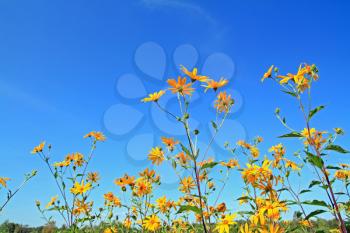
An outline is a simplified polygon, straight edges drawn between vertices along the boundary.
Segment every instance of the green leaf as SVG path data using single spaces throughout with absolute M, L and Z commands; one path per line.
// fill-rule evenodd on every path
M 218 128 L 216 123 L 213 121 L 211 121 L 212 126 L 215 130 L 216 132 Z
M 316 113 L 325 108 L 325 106 L 321 106 L 323 105 L 319 106 L 309 112 L 308 120 L 309 119 L 310 120 Z
M 289 190 L 286 188 L 280 188 L 282 189 L 278 189 L 277 192 L 281 192 Z
M 252 211 L 237 211 L 237 215 L 238 214 L 243 216 L 244 215 L 252 215 L 255 213 Z
M 177 164 L 175 160 L 174 160 L 172 160 L 172 166 L 175 170 L 177 166 Z
M 282 90 L 283 92 L 290 95 L 294 97 L 297 97 L 297 94 L 293 92 L 289 91 Z
M 203 166 L 202 165 L 200 169 L 203 170 L 203 169 L 212 168 L 216 166 L 216 165 L 220 163 L 217 162 L 208 162 L 210 163 L 205 163 Z
M 180 145 L 183 151 L 187 154 L 193 159 L 194 159 L 194 157 L 190 151 L 189 151 L 181 142 Z
M 298 211 L 297 212 L 296 210 L 295 215 L 297 218 L 301 218 L 302 216 L 302 212 Z
M 182 207 L 181 205 L 177 213 L 179 214 L 187 211 L 191 211 L 197 214 L 200 214 L 201 212 L 200 208 L 199 208 L 195 206 L 186 205 L 182 205 Z
M 317 206 L 321 206 L 329 208 L 327 207 L 329 207 L 326 202 L 318 200 L 313 200 L 311 201 L 306 201 L 302 202 L 303 204 Z
M 312 153 L 305 151 L 307 155 L 308 162 L 309 162 L 313 165 L 321 169 L 322 169 L 324 165 L 324 160 L 323 162 L 322 158 L 312 154 Z
M 297 203 L 297 202 L 290 200 L 285 203 L 290 206 L 291 205 L 296 205 Z
M 341 168 L 337 166 L 328 165 L 326 168 L 332 170 L 340 170 Z
M 326 212 L 325 210 L 316 210 L 307 215 L 305 219 L 307 220 L 310 219 L 310 218 L 320 214 Z
M 310 183 L 309 188 L 312 188 L 313 186 L 321 184 L 321 182 L 316 180 L 314 180 Z
M 306 192 L 311 192 L 311 190 L 307 189 L 303 189 L 305 190 L 301 190 L 299 193 L 299 194 L 308 193 Z
M 298 132 L 293 132 L 279 136 L 279 138 L 283 138 L 296 137 L 302 137 L 302 135 Z
M 196 152 L 195 161 L 198 157 L 200 152 L 200 148 L 198 148 Z
M 349 153 L 349 151 L 345 150 L 345 149 L 338 145 L 331 144 L 329 145 L 324 149 L 327 150 L 331 150 L 341 153 L 346 154 L 344 153 Z

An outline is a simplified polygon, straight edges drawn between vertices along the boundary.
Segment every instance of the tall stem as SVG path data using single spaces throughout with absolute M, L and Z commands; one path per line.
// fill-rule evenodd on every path
M 187 120 L 183 122 L 185 128 L 186 134 L 190 148 L 192 154 L 194 158 L 194 168 L 196 181 L 198 194 L 199 199 L 200 203 L 200 208 L 202 223 L 204 231 L 206 233 L 208 232 L 205 221 L 203 212 L 203 208 L 201 188 L 200 184 L 199 173 L 197 162 L 197 156 L 195 151 L 194 150 L 193 144 L 191 138 Z
M 338 206 L 337 201 L 335 197 L 331 182 L 330 182 L 325 165 L 322 165 L 322 169 L 321 170 L 327 183 L 328 188 L 330 193 L 331 199 L 330 201 L 333 203 L 338 220 L 339 224 L 339 228 L 342 233 L 347 233 L 346 227 Z M 321 153 L 319 148 L 317 148 L 312 138 L 311 137 L 309 119 L 306 114 L 304 106 L 301 100 L 300 95 L 298 95 L 299 104 L 303 114 L 308 132 L 308 136 L 307 140 L 308 140 L 310 145 L 314 150 L 319 158 L 321 158 Z

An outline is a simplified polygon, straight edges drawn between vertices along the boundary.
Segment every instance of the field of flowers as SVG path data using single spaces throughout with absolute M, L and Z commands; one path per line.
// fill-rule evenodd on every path
M 15 224 L 5 223 L 0 227 L 0 232 L 102 232 L 106 233 L 127 232 L 210 232 L 227 233 L 231 232 L 248 233 L 316 232 L 337 232 L 346 233 L 350 227 L 350 194 L 348 189 L 350 178 L 350 164 L 328 164 L 327 159 L 329 155 L 336 156 L 336 153 L 349 153 L 346 149 L 336 143 L 336 139 L 345 133 L 340 127 L 328 130 L 314 128 L 311 121 L 325 106 L 311 106 L 311 87 L 319 78 L 316 65 L 301 64 L 294 73 L 280 74 L 278 67 L 271 66 L 263 76 L 261 82 L 274 81 L 300 110 L 300 118 L 304 128 L 298 129 L 289 124 L 279 107 L 275 112 L 275 117 L 286 128 L 286 133 L 280 136 L 281 140 L 299 140 L 300 149 L 294 153 L 294 158 L 286 157 L 287 149 L 283 144 L 271 145 L 266 157 L 259 149 L 259 145 L 263 142 L 263 138 L 258 136 L 252 141 L 238 140 L 235 145 L 225 144 L 226 150 L 233 156 L 225 161 L 216 161 L 209 157 L 208 153 L 217 134 L 225 125 L 235 101 L 230 94 L 219 90 L 229 82 L 223 78 L 215 81 L 202 74 L 198 74 L 197 69 L 189 70 L 181 65 L 183 77 L 168 80 L 168 89 L 157 91 L 140 100 L 146 104 L 153 104 L 183 127 L 187 139 L 182 141 L 175 138 L 161 137 L 162 144 L 149 149 L 148 158 L 154 166 L 169 162 L 179 178 L 178 191 L 182 195 L 179 199 L 173 200 L 166 196 L 156 196 L 153 191 L 162 184 L 163 177 L 157 174 L 157 169 L 145 169 L 136 174 L 125 174 L 121 177 L 117 177 L 114 182 L 119 191 L 104 193 L 104 206 L 95 206 L 90 194 L 99 188 L 100 173 L 91 170 L 91 163 L 98 147 L 107 139 L 102 132 L 90 132 L 83 137 L 91 142 L 90 152 L 87 156 L 78 152 L 66 155 L 60 162 L 51 161 L 51 145 L 43 141 L 31 150 L 35 159 L 42 160 L 43 167 L 48 169 L 60 195 L 54 196 L 49 200 L 36 200 L 38 216 L 46 220 L 47 225 L 39 229 L 24 229 L 15 231 Z M 206 100 L 217 110 L 210 123 L 215 133 L 203 149 L 197 143 L 202 134 L 199 130 L 191 127 L 191 96 L 195 89 L 206 92 L 213 91 L 217 96 L 215 100 Z M 220 196 L 227 185 L 230 174 L 234 170 L 240 174 L 245 186 L 240 187 L 242 195 L 238 197 L 240 209 L 230 209 Z M 15 189 L 8 188 L 11 179 L 7 177 L 0 177 L 1 196 L 6 200 L 0 205 L 0 213 L 13 198 L 31 179 L 35 179 L 36 170 L 25 176 L 23 183 Z M 294 186 L 290 179 L 292 175 L 303 176 L 303 169 L 310 169 L 314 177 L 310 184 L 304 184 L 302 188 Z M 161 105 L 158 100 L 164 95 L 176 95 L 178 104 L 178 111 L 174 112 Z M 64 222 L 64 226 L 59 229 L 54 226 L 53 211 Z M 290 211 L 294 211 L 294 218 L 290 220 L 282 219 L 282 215 Z M 320 215 L 326 213 L 333 218 L 327 220 L 318 219 Z M 312 200 L 306 199 L 305 193 L 317 193 Z

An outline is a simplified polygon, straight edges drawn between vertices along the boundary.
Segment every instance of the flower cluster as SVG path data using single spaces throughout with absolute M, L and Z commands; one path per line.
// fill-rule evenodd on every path
M 145 155 L 153 166 L 137 173 L 119 174 L 114 181 L 115 187 L 101 195 L 102 204 L 97 206 L 90 193 L 99 186 L 100 175 L 96 172 L 89 172 L 88 168 L 98 143 L 107 140 L 103 133 L 94 131 L 87 134 L 83 138 L 90 138 L 91 148 L 88 154 L 78 152 L 68 153 L 63 160 L 51 163 L 51 145 L 42 142 L 31 151 L 45 163 L 57 187 L 58 195 L 54 195 L 43 208 L 39 200 L 35 203 L 44 219 L 51 223 L 52 218 L 48 213 L 55 212 L 62 217 L 69 232 L 77 232 L 81 229 L 85 231 L 110 233 L 123 232 L 163 232 L 246 233 L 319 232 L 314 219 L 327 212 L 333 216 L 336 224 L 329 232 L 347 233 L 346 218 L 350 218 L 350 193 L 348 189 L 350 182 L 350 165 L 343 163 L 336 165 L 329 164 L 327 158 L 332 152 L 349 153 L 341 146 L 336 144 L 337 137 L 345 134 L 341 128 L 336 128 L 330 132 L 313 128 L 311 119 L 325 106 L 311 107 L 311 84 L 319 79 L 318 70 L 315 65 L 301 64 L 295 74 L 280 75 L 277 67 L 271 65 L 261 80 L 274 80 L 283 88 L 283 92 L 293 97 L 300 112 L 303 125 L 301 129 L 294 129 L 281 114 L 281 110 L 277 108 L 274 114 L 288 132 L 280 136 L 279 140 L 296 138 L 295 145 L 287 148 L 285 143 L 272 144 L 265 153 L 263 148 L 264 140 L 260 136 L 250 140 L 243 139 L 233 144 L 225 142 L 226 160 L 215 160 L 210 153 L 212 145 L 230 113 L 235 102 L 231 95 L 222 89 L 229 84 L 226 79 L 213 80 L 208 75 L 199 74 L 197 67 L 190 70 L 183 66 L 179 67 L 184 74 L 167 80 L 168 89 L 153 92 L 140 101 L 155 104 L 161 111 L 183 127 L 184 137 L 175 138 L 168 135 L 159 138 L 158 143 Z M 211 105 L 217 111 L 211 123 L 214 132 L 205 146 L 201 147 L 198 141 L 202 141 L 201 132 L 190 124 L 193 92 L 200 90 L 206 93 L 211 89 L 216 96 Z M 168 163 L 178 177 L 177 190 L 170 196 L 157 191 L 163 179 L 157 172 L 157 166 Z M 223 198 L 223 192 L 233 174 L 234 172 L 241 178 L 231 181 L 237 187 L 242 187 L 242 191 L 233 204 Z M 170 110 L 162 106 L 161 99 L 166 94 L 177 96 L 178 108 Z M 10 178 L 0 176 L 0 188 L 7 189 Z M 308 200 L 306 193 L 311 193 L 316 186 L 319 199 Z M 311 169 L 314 176 L 306 186 L 309 177 L 304 175 L 307 169 Z M 288 214 L 295 210 L 293 220 L 286 220 Z M 296 182 L 303 178 L 301 184 Z M 324 191 L 323 197 L 319 191 Z
M 63 219 L 67 227 L 75 230 L 82 226 L 87 222 L 91 224 L 95 221 L 96 217 L 92 212 L 94 202 L 88 200 L 92 190 L 98 186 L 98 182 L 100 178 L 98 172 L 87 172 L 87 168 L 95 151 L 97 142 L 106 140 L 105 136 L 100 132 L 93 131 L 85 135 L 84 138 L 91 138 L 91 150 L 86 158 L 81 152 L 70 153 L 66 155 L 63 161 L 52 163 L 50 162 L 51 154 L 51 145 L 46 146 L 45 141 L 32 149 L 32 154 L 36 155 L 45 163 L 57 186 L 59 194 L 52 197 L 50 201 L 42 209 L 40 201 L 36 201 L 36 205 L 45 220 L 46 219 L 49 223 L 52 217 L 47 216 L 50 211 L 58 212 Z

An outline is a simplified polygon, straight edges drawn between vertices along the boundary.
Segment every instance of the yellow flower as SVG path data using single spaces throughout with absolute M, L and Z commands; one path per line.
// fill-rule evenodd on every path
M 260 204 L 259 213 L 261 214 L 265 214 L 267 217 L 276 221 L 279 220 L 281 211 L 284 212 L 288 210 L 288 209 L 285 203 L 283 203 L 277 200 L 262 200 L 262 201 Z
M 132 224 L 132 222 L 130 218 L 131 217 L 127 217 L 127 219 L 126 217 L 123 223 L 123 226 L 128 229 L 130 229 Z
M 227 208 L 226 209 L 226 205 L 223 201 L 223 203 L 220 203 L 216 208 L 217 212 L 225 212 Z
M 338 164 L 343 168 L 350 168 L 350 165 L 348 164 L 342 163 Z
M 155 232 L 155 231 L 159 229 L 161 225 L 161 222 L 157 215 L 150 215 L 152 216 L 148 216 L 144 221 L 143 226 L 146 230 Z
M 186 83 L 186 78 L 181 78 L 181 76 L 178 76 L 178 80 L 177 81 L 174 79 L 168 79 L 167 81 L 170 87 L 169 89 L 170 91 L 171 89 L 172 93 L 178 93 L 184 96 L 185 95 L 191 95 L 194 90 L 192 87 L 192 83 Z
M 280 84 L 284 84 L 289 82 L 289 81 L 293 79 L 294 75 L 289 73 L 285 76 L 282 75 L 276 76 L 281 79 L 280 82 Z
M 84 158 L 84 156 L 80 153 L 78 152 L 73 154 L 74 165 L 79 166 L 77 167 L 81 167 L 85 161 Z
M 45 145 L 45 141 L 41 142 L 38 146 L 34 147 L 34 148 L 31 152 L 32 154 L 36 154 L 37 153 L 42 152 Z
M 227 162 L 223 162 L 219 163 L 223 166 L 226 166 L 228 168 L 240 167 L 239 166 L 238 160 L 234 159 L 231 159 Z
M 119 186 L 125 191 L 125 188 L 127 185 L 132 186 L 134 185 L 135 177 L 133 176 L 129 176 L 126 174 L 125 173 L 124 177 L 116 179 L 114 182 L 115 184 Z
M 65 167 L 66 167 L 70 165 L 71 161 L 69 160 L 65 160 L 63 161 L 54 163 L 53 166 L 56 167 L 62 167 L 60 168 Z
M 87 214 L 91 211 L 93 204 L 93 202 L 89 202 L 87 203 L 83 200 L 79 200 L 78 198 L 75 202 L 75 208 L 73 210 L 73 214 L 76 215 Z
M 272 175 L 272 171 L 269 168 L 270 164 L 271 166 L 271 161 L 265 159 L 261 167 L 257 165 L 253 164 L 254 165 L 248 164 L 247 163 L 247 168 L 243 169 L 242 173 L 242 178 L 247 182 L 251 184 L 255 187 L 258 187 L 261 182 L 268 181 L 270 180 Z
M 161 139 L 163 143 L 164 144 L 165 144 L 167 148 L 171 151 L 173 151 L 175 146 L 176 145 L 180 142 L 179 141 L 175 141 L 174 138 L 170 138 L 162 137 Z
M 207 184 L 209 189 L 213 189 L 215 186 L 214 182 L 209 181 Z
M 4 177 L 0 177 L 0 183 L 2 186 L 6 188 L 7 186 L 7 181 L 11 180 L 9 179 L 11 178 Z
M 180 191 L 185 193 L 189 193 L 196 185 L 192 178 L 192 177 L 188 176 L 190 177 L 185 177 L 180 181 L 180 185 L 181 185 L 179 188 Z
M 155 92 L 151 94 L 149 94 L 149 96 L 142 99 L 141 101 L 144 102 L 157 102 L 160 98 L 162 96 L 166 93 L 165 92 L 164 90 L 160 90 L 159 92 Z
M 152 191 L 152 186 L 150 182 L 145 179 L 146 178 L 140 177 L 136 182 L 135 186 L 133 190 L 136 195 L 140 197 L 144 196 L 145 195 L 150 194 Z
M 345 170 L 341 169 L 343 170 L 337 170 L 334 175 L 335 178 L 341 180 L 348 180 L 350 176 L 350 170 Z
M 115 196 L 112 192 L 107 192 L 109 193 L 104 194 L 104 198 L 106 201 L 106 205 L 110 206 L 114 206 L 119 207 L 121 206 L 121 202 L 119 198 Z
M 284 233 L 285 231 L 284 229 L 279 226 L 279 225 L 275 223 L 272 223 L 268 225 L 269 226 L 260 230 L 260 233 Z
M 178 153 L 175 157 L 175 158 L 179 160 L 180 164 L 180 165 L 185 166 L 190 158 L 188 155 L 183 152 Z
M 156 201 L 158 207 L 161 212 L 164 213 L 167 211 L 167 201 L 166 196 L 165 196 L 158 198 Z
M 209 78 L 206 76 L 202 76 L 197 74 L 198 71 L 197 68 L 195 68 L 191 71 L 190 71 L 185 67 L 181 65 L 181 69 L 186 75 L 190 77 L 192 82 L 194 82 L 198 80 L 199 81 L 203 82 L 207 80 Z
M 310 83 L 312 79 L 315 80 L 319 79 L 317 74 L 313 69 L 312 67 L 308 65 L 303 65 L 305 66 L 300 65 L 298 70 L 297 74 L 293 74 L 289 73 L 285 76 L 281 75 L 277 76 L 277 78 L 280 78 L 280 84 L 285 84 L 289 82 L 289 81 L 293 81 L 297 88 L 299 92 L 302 92 L 308 88 L 310 88 Z
M 264 74 L 261 80 L 261 81 L 265 81 L 264 80 L 271 77 L 272 76 L 272 72 L 274 67 L 274 65 L 271 65 L 267 72 L 265 73 Z
M 258 213 L 256 213 L 250 217 L 250 222 L 252 227 L 255 226 L 259 225 L 260 222 L 260 225 L 265 225 L 265 224 L 267 220 L 266 221 L 265 217 L 263 213 L 256 212 Z M 259 196 L 256 201 L 257 203 L 259 199 Z
M 49 208 L 54 205 L 58 198 L 57 194 L 56 196 L 52 197 L 51 199 L 47 204 L 45 208 Z
M 84 179 L 81 183 L 77 182 L 75 182 L 74 186 L 70 189 L 71 193 L 76 194 L 74 195 L 83 194 L 92 188 L 91 183 L 87 183 L 85 186 L 84 181 Z
M 181 219 L 176 219 L 172 220 L 172 229 L 174 233 L 181 232 L 188 232 L 186 231 L 188 226 L 187 227 L 187 222 Z M 191 232 L 189 233 L 193 233 L 195 232 Z
M 251 147 L 251 145 L 243 140 L 239 140 L 238 142 L 237 140 L 237 145 L 247 149 L 250 149 Z
M 104 133 L 100 132 L 93 131 L 89 133 L 84 136 L 84 138 L 91 137 L 95 139 L 95 141 L 105 141 L 106 139 L 106 137 L 102 134 Z
M 250 151 L 251 155 L 255 158 L 258 158 L 260 154 L 260 152 L 258 148 L 253 146 L 251 148 L 250 146 Z
M 306 138 L 312 137 L 316 132 L 316 129 L 315 128 L 311 128 L 310 131 L 308 128 L 304 128 L 301 133 L 302 136 Z
M 268 151 L 273 153 L 274 160 L 273 163 L 273 167 L 277 167 L 282 159 L 286 152 L 286 151 L 282 144 L 280 142 L 280 144 L 273 146 L 269 149 L 270 150 Z
M 113 205 L 119 207 L 121 207 L 121 202 L 119 198 L 117 197 L 116 196 L 113 200 Z
M 244 226 L 242 224 L 239 229 L 239 233 L 253 233 L 253 231 L 249 229 L 249 226 L 246 222 Z
M 299 222 L 300 224 L 306 227 L 308 227 L 308 228 L 313 226 L 311 222 L 307 220 L 303 220 Z
M 206 81 L 206 85 L 203 85 L 204 88 L 205 86 L 205 91 L 207 91 L 209 89 L 214 89 L 212 90 L 217 91 L 217 89 L 222 87 L 228 84 L 228 80 L 221 78 L 219 81 L 209 80 Z
M 147 168 L 145 169 L 141 172 L 138 174 L 142 177 L 147 178 L 147 180 L 149 180 L 153 182 L 155 182 L 159 181 L 160 177 L 157 175 L 156 177 L 156 174 L 154 170 L 150 170 Z
M 231 214 L 233 215 L 226 215 L 222 218 L 220 219 L 216 225 L 216 226 L 215 230 L 219 232 L 220 233 L 228 233 L 230 232 L 229 227 L 230 229 L 230 225 L 233 225 L 237 223 L 233 221 L 236 217 L 236 214 Z
M 87 181 L 94 183 L 97 183 L 100 178 L 99 174 L 96 172 L 91 172 L 89 173 L 88 173 L 87 177 Z
M 106 228 L 104 231 L 104 233 L 117 233 L 118 231 L 119 230 L 115 227 L 108 227 L 110 228 Z
M 316 149 L 320 149 L 321 148 L 323 144 L 327 142 L 327 139 L 326 139 L 322 136 L 328 132 L 322 131 L 318 131 L 314 128 L 309 129 L 305 128 L 306 129 L 302 130 L 301 134 L 305 139 L 304 143 L 306 146 L 309 145 L 316 147 Z
M 229 112 L 229 111 L 231 107 L 234 103 L 234 101 L 231 97 L 231 95 L 227 95 L 226 92 L 220 92 L 218 95 L 216 101 L 215 99 L 214 107 L 216 108 L 218 112 Z
M 107 192 L 109 193 L 104 194 L 104 199 L 108 201 L 113 201 L 114 195 L 112 192 Z
M 300 169 L 297 164 L 292 161 L 286 159 L 285 162 L 286 160 L 285 167 L 287 168 L 291 168 L 293 170 L 300 170 Z
M 285 149 L 281 143 L 280 144 L 273 146 L 269 149 L 269 152 L 273 152 L 275 156 L 276 155 L 283 156 L 285 153 Z
M 153 148 L 152 148 L 148 155 L 148 159 L 152 161 L 152 164 L 160 165 L 163 161 L 165 159 L 164 157 L 164 153 L 161 148 L 157 147 Z

